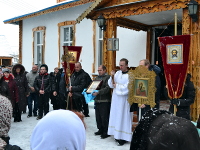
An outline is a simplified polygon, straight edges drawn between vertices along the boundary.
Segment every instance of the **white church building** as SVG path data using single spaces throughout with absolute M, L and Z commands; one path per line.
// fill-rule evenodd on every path
M 50 7 L 34 12 L 9 19 L 4 21 L 5 24 L 15 24 L 19 26 L 19 62 L 23 64 L 28 72 L 31 70 L 33 64 L 41 64 L 46 63 L 49 67 L 49 71 L 53 71 L 54 67 L 61 67 L 61 59 L 63 52 L 63 46 L 82 46 L 82 51 L 79 60 L 82 64 L 83 69 L 90 74 L 96 74 L 99 65 L 103 64 L 103 55 L 102 51 L 103 39 L 103 31 L 99 27 L 96 20 L 84 19 L 79 23 L 76 22 L 76 20 L 84 11 L 90 7 L 94 0 L 73 0 L 71 1 L 66 1 L 62 2 Z M 129 67 L 137 67 L 139 63 L 139 60 L 146 58 L 146 41 L 147 33 L 143 31 L 136 31 L 120 27 L 117 27 L 117 38 L 119 38 L 119 51 L 116 52 L 116 64 L 118 65 L 119 60 L 122 58 L 127 58 L 129 61 Z

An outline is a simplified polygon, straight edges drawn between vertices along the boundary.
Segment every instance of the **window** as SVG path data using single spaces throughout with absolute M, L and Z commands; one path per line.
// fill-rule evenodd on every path
M 62 27 L 62 32 L 61 30 L 62 34 L 61 42 L 62 44 L 60 45 L 65 46 L 72 46 L 73 40 L 73 26 L 64 26 L 66 27 Z
M 35 45 L 35 54 L 36 58 L 34 63 L 40 65 L 42 64 L 42 57 L 43 43 L 43 37 L 42 36 L 43 32 L 42 31 L 39 31 L 35 32 L 35 42 L 36 40 Z
M 59 44 L 59 56 L 58 65 L 60 68 L 61 64 L 62 59 L 61 61 L 61 59 L 64 52 L 63 50 L 63 46 L 74 46 L 75 44 L 75 39 L 74 35 L 75 37 L 76 25 L 75 27 L 76 21 L 72 20 L 73 21 L 67 21 L 58 23 L 58 27 L 59 41 L 58 46 Z
M 33 63 L 36 64 L 40 65 L 44 63 L 44 43 L 45 27 L 36 27 L 38 28 L 34 28 L 33 31 L 34 38 L 33 53 Z

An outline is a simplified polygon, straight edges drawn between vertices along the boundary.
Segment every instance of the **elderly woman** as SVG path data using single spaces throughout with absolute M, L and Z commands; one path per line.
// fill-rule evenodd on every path
M 12 116 L 12 106 L 9 100 L 5 97 L 1 95 L 0 96 L 0 150 L 21 150 L 21 148 L 15 145 L 13 145 L 13 146 L 9 144 L 9 140 L 10 138 L 9 139 L 8 133 L 10 129 L 11 120 Z
M 0 79 L 0 94 L 1 94 L 6 97 L 11 101 L 14 112 L 13 111 L 14 118 L 14 122 L 18 122 L 21 121 L 21 115 L 20 118 L 16 117 L 20 115 L 18 115 L 19 110 L 18 105 L 19 100 L 18 89 L 16 83 L 13 78 L 14 77 L 10 74 L 10 70 L 6 68 L 1 72 L 3 72 L 3 76 Z
M 17 117 L 21 118 L 21 114 L 22 112 L 26 112 L 27 101 L 27 97 L 29 94 L 30 90 L 28 86 L 28 82 L 25 74 L 25 70 L 24 66 L 20 64 L 15 64 L 17 65 L 14 65 L 12 69 L 12 73 L 14 77 L 14 79 L 18 88 L 19 94 L 19 104 L 18 102 L 19 108 L 19 116 Z
M 82 120 L 73 112 L 68 110 L 55 110 L 50 112 L 47 115 L 39 121 L 33 131 L 31 138 L 31 150 L 81 150 L 85 150 L 86 140 L 86 136 L 84 124 Z

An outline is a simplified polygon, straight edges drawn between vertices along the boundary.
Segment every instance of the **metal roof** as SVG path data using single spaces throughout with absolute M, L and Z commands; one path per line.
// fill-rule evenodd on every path
M 63 2 L 62 2 L 58 4 L 45 8 L 35 12 L 33 12 L 26 14 L 22 15 L 9 19 L 2 21 L 6 24 L 7 23 L 13 24 L 17 24 L 18 26 L 19 22 L 20 21 L 24 19 L 29 18 L 30 18 L 32 16 L 36 16 L 49 13 L 52 12 L 54 12 L 49 10 L 65 5 L 80 1 L 82 0 L 71 0 L 73 1 Z M 54 11 L 62 10 L 62 9 L 57 9 Z M 62 8 L 64 9 L 66 8 Z M 29 15 L 30 17 L 28 17 Z M 47 13 L 44 13 L 45 12 Z

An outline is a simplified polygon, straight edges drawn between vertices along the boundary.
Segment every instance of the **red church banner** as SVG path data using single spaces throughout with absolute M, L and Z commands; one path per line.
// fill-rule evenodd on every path
M 64 62 L 64 67 L 66 79 L 68 79 L 68 78 L 73 72 L 75 67 L 75 63 L 79 61 L 80 56 L 82 49 L 82 47 L 80 46 L 63 46 L 64 54 L 62 58 L 62 59 Z
M 188 64 L 189 59 L 190 41 L 190 35 L 182 35 L 178 36 L 173 36 L 163 37 L 159 37 L 159 42 L 161 54 L 163 62 L 164 71 L 166 80 L 166 83 L 168 87 L 168 94 L 169 98 L 173 99 L 174 98 L 180 98 L 182 95 L 187 74 Z

